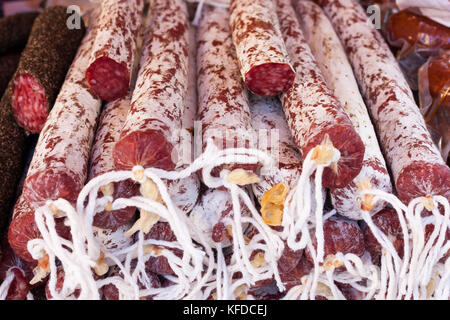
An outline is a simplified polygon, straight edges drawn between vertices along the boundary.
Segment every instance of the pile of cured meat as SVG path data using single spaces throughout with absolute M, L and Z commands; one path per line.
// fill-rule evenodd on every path
M 0 18 L 0 98 L 0 224 L 3 231 L 0 256 L 0 299 L 450 299 L 450 169 L 447 164 L 449 131 L 449 28 L 408 10 L 399 10 L 391 1 L 380 1 L 382 24 L 379 31 L 369 22 L 367 1 L 345 0 L 233 0 L 229 1 L 103 0 L 80 13 L 76 9 L 52 5 L 38 13 L 22 13 Z M 437 41 L 423 42 L 424 34 Z

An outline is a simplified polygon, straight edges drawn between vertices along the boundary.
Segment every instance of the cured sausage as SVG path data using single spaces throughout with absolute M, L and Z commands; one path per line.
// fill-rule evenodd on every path
M 24 300 L 30 289 L 29 282 L 33 277 L 33 273 L 32 271 L 36 264 L 24 261 L 15 254 L 9 245 L 6 238 L 2 243 L 1 249 L 0 272 L 0 283 L 6 279 L 11 271 L 13 274 L 13 279 L 9 286 L 9 288 L 5 300 Z
M 165 1 L 159 0 L 154 2 L 152 11 L 153 19 L 147 31 L 147 37 L 143 45 L 143 54 L 141 60 L 141 65 L 135 89 L 132 97 L 130 110 L 120 136 L 120 140 L 116 144 L 113 151 L 114 162 L 117 169 L 132 169 L 136 164 L 145 167 L 155 167 L 168 170 L 174 169 L 178 161 L 178 154 L 179 137 L 184 109 L 184 100 L 187 88 L 188 50 L 188 16 L 185 2 L 180 0 L 172 1 Z
M 114 163 L 112 153 L 113 148 L 120 136 L 120 132 L 127 115 L 130 108 L 130 98 L 127 96 L 117 100 L 106 105 L 100 119 L 93 146 L 91 152 L 89 179 L 90 180 L 100 175 L 114 170 Z M 98 213 L 94 216 L 93 225 L 100 228 L 110 229 L 114 230 L 130 221 L 134 216 L 136 210 L 135 207 L 127 207 L 122 209 L 113 211 L 106 209 Z M 114 200 L 121 197 L 128 198 L 137 195 L 139 187 L 132 180 L 119 181 L 121 182 L 112 183 L 102 188 L 100 192 L 105 196 L 112 196 Z
M 253 192 L 260 203 L 265 193 L 278 183 L 282 183 L 292 189 L 300 176 L 302 167 L 301 155 L 297 147 L 292 140 L 292 136 L 286 121 L 280 101 L 276 98 L 266 98 L 251 94 L 249 97 L 251 117 L 251 123 L 254 129 L 261 135 L 259 138 L 260 144 L 260 148 L 267 148 L 266 151 L 270 153 L 275 160 L 275 166 L 269 169 L 269 172 L 261 173 L 261 181 L 252 185 Z M 264 143 L 262 139 L 267 139 L 267 145 L 263 146 Z
M 382 210 L 372 217 L 374 225 L 380 229 L 380 231 L 384 233 L 392 243 L 400 258 L 403 258 L 404 243 L 402 230 L 396 210 L 389 207 Z M 370 229 L 366 224 L 362 229 L 363 231 L 366 250 L 370 253 L 372 261 L 375 265 L 380 265 L 381 263 L 382 248 Z
M 208 189 L 202 193 L 198 201 L 192 210 L 189 217 L 192 221 L 202 233 L 208 244 L 212 247 L 216 247 L 216 243 L 221 243 L 223 248 L 231 245 L 229 234 L 223 220 L 226 217 L 232 217 L 233 213 L 233 208 L 231 196 L 227 191 L 219 189 Z M 243 214 L 249 214 L 245 206 L 242 206 Z M 199 242 L 199 238 L 193 238 Z
M 423 118 L 415 102 L 411 91 L 393 55 L 377 30 L 371 26 L 367 24 L 367 16 L 363 8 L 354 0 L 331 0 L 322 2 L 323 7 L 330 19 L 346 50 L 365 99 L 374 121 L 382 148 L 392 171 L 398 196 L 405 204 L 415 197 L 430 195 L 441 195 L 450 200 L 450 169 L 444 162 L 428 132 Z
M 300 149 L 304 160 L 310 150 L 323 142 L 327 136 L 335 148 L 340 151 L 340 157 L 338 163 L 325 168 L 323 174 L 323 186 L 330 188 L 342 188 L 349 184 L 361 170 L 364 153 L 364 145 L 361 139 L 353 127 L 352 123 L 339 102 L 333 95 L 331 91 L 327 86 L 323 77 L 305 40 L 294 10 L 289 0 L 277 0 L 277 12 L 286 46 L 292 62 L 297 73 L 293 86 L 281 96 L 282 103 L 286 118 L 292 133 L 294 141 Z
M 16 199 L 16 192 L 17 186 L 22 176 L 25 165 L 25 158 L 27 146 L 27 141 L 24 130 L 17 123 L 12 112 L 11 105 L 12 82 L 10 82 L 0 101 L 0 169 L 2 173 L 0 177 L 0 230 L 4 230 L 5 225 L 10 219 L 13 206 Z
M 119 291 L 114 284 L 107 284 L 102 287 L 103 296 L 107 300 L 119 300 Z M 146 272 L 147 277 L 149 278 L 150 282 L 152 288 L 158 288 L 162 287 L 161 280 L 157 274 L 150 272 Z M 113 276 L 123 277 L 119 267 L 116 266 L 109 272 L 108 277 L 115 277 Z M 136 266 L 136 260 L 131 261 L 131 272 L 133 272 Z M 145 289 L 145 287 L 140 281 L 138 282 L 140 289 Z M 153 296 L 147 296 L 144 300 L 151 300 Z
M 245 83 L 249 90 L 259 95 L 266 96 L 275 96 L 287 90 L 293 83 L 295 76 L 295 72 L 289 61 L 289 58 L 284 44 L 274 6 L 272 0 L 232 0 L 230 3 L 230 27 L 232 34 L 233 41 L 239 61 L 240 70 Z
M 324 242 L 324 261 L 326 261 L 327 256 L 336 254 L 340 252 L 344 254 L 351 253 L 361 257 L 364 255 L 365 249 L 364 234 L 356 222 L 351 220 L 346 220 L 339 218 L 332 217 L 323 223 Z M 305 255 L 310 262 L 314 264 L 314 261 L 309 250 L 305 250 Z M 313 232 L 311 235 L 313 247 L 317 248 L 317 241 Z
M 374 225 L 380 229 L 380 231 L 384 233 L 392 243 L 400 258 L 403 259 L 404 251 L 404 239 L 402 230 L 397 212 L 389 207 L 384 209 L 372 217 Z M 373 263 L 379 265 L 381 264 L 382 247 L 372 232 L 369 227 L 365 226 L 363 229 L 364 237 L 367 251 L 369 252 Z M 425 225 L 424 232 L 424 243 L 428 242 L 434 229 L 434 224 L 430 223 Z M 445 264 L 445 260 L 450 256 L 450 250 L 448 250 L 439 261 Z M 450 241 L 450 230 L 448 227 L 445 236 L 445 241 Z M 436 238 L 435 242 L 437 242 Z
M 198 29 L 197 39 L 198 45 L 197 64 L 199 109 L 198 114 L 198 119 L 201 123 L 203 149 L 205 149 L 208 139 L 212 139 L 219 149 L 242 147 L 250 147 L 254 133 L 251 125 L 247 92 L 240 76 L 236 55 L 233 46 L 231 34 L 228 23 L 229 15 L 227 9 L 205 6 L 203 10 Z M 238 167 L 256 171 L 257 165 L 248 165 L 232 164 L 223 167 L 232 170 Z M 212 172 L 218 174 L 219 167 Z
M 22 196 L 29 202 L 36 203 L 62 198 L 71 202 L 75 201 L 86 180 L 88 172 L 88 163 L 90 151 L 94 137 L 94 132 L 100 111 L 101 101 L 93 96 L 86 85 L 84 74 L 92 50 L 95 28 L 92 26 L 84 39 L 75 59 L 69 70 L 65 81 L 58 96 L 54 106 L 40 135 L 24 184 Z
M 409 10 L 402 10 L 398 12 L 390 15 L 386 23 L 387 36 L 387 40 L 391 46 L 401 49 L 403 54 L 409 51 L 414 50 L 424 52 L 432 53 L 436 54 L 440 49 L 445 50 L 450 49 L 450 28 L 444 26 L 424 16 L 415 13 Z
M 169 223 L 160 221 L 155 224 L 145 236 L 145 240 L 149 239 L 160 240 L 169 242 L 173 242 L 177 241 L 177 239 L 171 228 Z M 174 271 L 172 270 L 166 257 L 162 256 L 150 256 L 148 260 L 145 262 L 146 270 L 157 274 L 164 275 L 175 275 Z M 157 251 L 160 250 L 171 250 L 174 254 L 180 258 L 184 255 L 181 249 L 159 247 L 154 249 Z
M 14 207 L 12 220 L 8 232 L 8 241 L 11 247 L 17 255 L 22 259 L 29 262 L 36 262 L 28 251 L 27 246 L 28 241 L 37 238 L 41 238 L 40 232 L 35 222 L 34 211 L 39 206 L 31 204 L 22 197 L 21 195 Z M 65 239 L 71 239 L 70 228 L 64 225 L 64 218 L 55 218 L 55 228 L 59 236 L 63 237 Z
M 256 95 L 251 94 L 249 97 L 252 127 L 258 132 L 259 148 L 264 151 L 269 152 L 274 160 L 274 165 L 264 172 L 260 172 L 260 181 L 251 185 L 253 192 L 261 206 L 261 214 L 266 224 L 273 226 L 281 226 L 284 205 L 288 192 L 296 185 L 302 170 L 302 164 L 301 155 L 293 140 L 282 109 L 280 102 L 278 98 L 261 97 Z
M 144 6 L 144 0 L 101 0 L 101 13 L 98 19 L 98 29 L 89 66 L 86 71 L 86 78 L 89 85 L 95 93 L 102 99 L 108 101 L 113 101 L 125 96 L 129 90 L 131 73 L 133 67 L 136 50 L 137 38 L 142 21 L 142 17 Z
M 0 56 L 0 95 L 4 95 L 3 94 L 6 89 L 11 78 L 15 72 L 20 58 L 20 53 L 12 52 L 14 53 L 8 53 L 4 55 Z
M 41 132 L 50 111 L 72 61 L 85 32 L 84 24 L 80 22 L 80 28 L 69 29 L 66 24 L 69 17 L 65 7 L 55 6 L 47 9 L 37 17 L 33 25 L 27 44 L 22 53 L 18 68 L 15 75 L 12 96 L 12 106 L 14 115 L 20 126 L 33 133 Z
M 16 254 L 28 261 L 33 260 L 26 248 L 28 240 L 41 237 L 34 220 L 34 210 L 48 200 L 54 200 L 62 198 L 74 203 L 87 178 L 89 154 L 100 109 L 101 102 L 90 93 L 84 79 L 84 73 L 90 54 L 95 28 L 91 27 L 86 36 L 69 71 L 60 93 L 38 140 L 23 187 L 22 195 L 14 211 L 12 223 L 9 228 L 8 239 Z
M 26 13 L 19 13 L 5 17 L 0 19 L 0 55 L 2 55 L 13 50 L 21 50 L 26 44 L 35 19 L 40 14 L 36 12 L 28 12 Z
M 418 77 L 419 79 L 419 94 L 420 108 L 432 137 L 436 136 L 442 139 L 440 145 L 441 153 L 448 165 L 450 162 L 450 84 L 450 49 L 431 59 L 419 69 Z
M 385 161 L 379 146 L 375 131 L 366 107 L 344 50 L 330 22 L 319 6 L 309 1 L 299 0 L 297 4 L 297 10 L 305 37 L 328 86 L 344 108 L 365 146 L 365 153 L 361 171 L 350 184 L 343 188 L 338 188 L 331 190 L 331 199 L 334 207 L 340 214 L 352 219 L 361 219 L 361 200 L 358 195 L 364 182 L 373 188 L 390 193 L 392 192 L 392 185 Z M 371 203 L 362 203 L 363 209 L 375 213 L 382 209 L 384 205 L 384 201 L 378 201 L 375 206 Z

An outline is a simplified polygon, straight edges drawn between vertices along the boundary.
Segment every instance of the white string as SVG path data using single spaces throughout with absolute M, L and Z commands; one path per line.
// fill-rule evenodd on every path
M 259 150 L 242 148 L 220 150 L 209 140 L 207 148 L 191 165 L 180 171 L 169 172 L 161 169 L 136 167 L 129 171 L 110 172 L 90 180 L 80 193 L 75 209 L 70 203 L 62 199 L 50 201 L 36 211 L 34 220 L 43 238 L 29 241 L 27 247 L 33 258 L 38 259 L 47 254 L 49 261 L 49 289 L 53 299 L 100 299 L 99 289 L 106 284 L 113 284 L 118 290 L 120 299 L 137 299 L 150 295 L 157 299 L 206 299 L 215 291 L 218 299 L 232 299 L 249 288 L 258 281 L 274 278 L 280 291 L 285 291 L 276 264 L 283 251 L 285 242 L 292 250 L 307 249 L 315 265 L 309 275 L 303 277 L 301 284 L 290 289 L 284 298 L 313 299 L 327 287 L 329 298 L 340 299 L 344 297 L 334 282 L 347 283 L 365 299 L 420 299 L 429 298 L 449 299 L 450 261 L 439 262 L 450 248 L 450 244 L 444 236 L 450 225 L 450 207 L 445 197 L 435 196 L 430 199 L 434 206 L 430 216 L 422 218 L 421 213 L 424 207 L 424 198 L 416 198 L 407 207 L 393 195 L 377 190 L 364 190 L 361 195 L 372 194 L 374 202 L 383 201 L 390 203 L 397 212 L 404 239 L 404 256 L 400 258 L 388 236 L 376 227 L 368 213 L 362 210 L 362 216 L 382 248 L 381 268 L 371 264 L 370 259 L 338 253 L 334 257 L 343 267 L 338 270 L 325 268 L 323 222 L 336 212 L 323 213 L 324 195 L 322 185 L 323 170 L 330 163 L 317 165 L 309 153 L 305 159 L 302 172 L 295 187 L 288 193 L 283 212 L 282 231 L 278 232 L 266 225 L 246 190 L 227 180 L 228 170 L 223 170 L 218 178 L 210 174 L 215 167 L 231 163 L 257 163 L 267 166 L 272 164 L 272 158 Z M 201 169 L 205 184 L 211 188 L 226 188 L 231 195 L 233 207 L 233 215 L 224 219 L 224 223 L 231 226 L 233 247 L 230 263 L 226 264 L 219 244 L 216 264 L 213 251 L 204 235 L 198 230 L 193 221 L 174 205 L 164 181 L 184 178 Z M 116 210 L 130 206 L 159 214 L 162 220 L 167 221 L 177 240 L 173 242 L 144 239 L 144 234 L 139 232 L 136 243 L 125 243 L 117 248 L 108 248 L 92 225 L 95 214 L 102 210 L 106 201 L 112 201 L 112 209 Z M 140 184 L 149 179 L 154 182 L 162 199 L 162 203 L 140 196 L 129 198 L 98 197 L 98 191 L 103 185 L 132 178 Z M 153 288 L 145 270 L 145 263 L 149 257 L 166 257 L 176 276 L 165 276 L 173 284 L 165 288 Z M 122 275 L 94 280 L 93 270 L 101 253 L 110 266 L 117 265 Z M 54 214 L 50 207 L 58 209 L 58 216 L 64 215 L 72 237 L 71 242 L 57 235 Z M 265 265 L 257 268 L 253 266 L 249 256 L 257 249 L 264 253 Z M 56 289 L 58 260 L 64 272 L 64 282 L 61 290 Z M 250 241 L 246 242 L 243 225 L 251 225 L 258 232 Z M 433 223 L 434 230 L 425 242 L 425 226 Z M 145 253 L 145 247 L 152 244 L 161 250 Z M 242 216 L 242 205 L 249 209 L 250 216 Z M 335 149 L 331 163 L 339 160 L 339 152 Z M 180 258 L 170 250 L 179 249 L 183 252 Z M 311 231 L 315 236 L 317 245 L 312 244 Z M 239 279 L 232 279 L 237 272 L 243 276 Z M 443 214 L 438 211 L 438 204 L 445 209 Z M 72 293 L 76 290 L 80 291 L 78 298 Z M 131 262 L 135 259 L 136 263 L 133 272 Z M 192 239 L 192 234 L 196 234 L 197 244 Z M 0 290 L 6 286 L 4 281 Z
M 0 300 L 5 300 L 7 296 L 10 286 L 14 279 L 14 273 L 9 270 L 8 270 L 5 278 L 0 286 Z

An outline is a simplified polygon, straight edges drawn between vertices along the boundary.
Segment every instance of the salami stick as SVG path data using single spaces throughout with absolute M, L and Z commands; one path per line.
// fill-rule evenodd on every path
M 86 78 L 89 85 L 96 94 L 102 99 L 108 101 L 112 101 L 125 96 L 129 90 L 131 73 L 133 67 L 136 50 L 137 39 L 142 20 L 144 5 L 144 0 L 101 0 L 101 13 L 98 19 L 98 30 L 94 44 L 91 63 L 86 71 Z
M 283 183 L 289 187 L 293 187 L 301 173 L 302 166 L 301 155 L 297 147 L 292 140 L 292 136 L 290 132 L 280 103 L 278 98 L 266 98 L 251 94 L 249 98 L 251 114 L 251 121 L 253 128 L 259 132 L 260 136 L 267 134 L 268 139 L 267 144 L 268 151 L 275 156 L 278 163 L 271 171 L 263 175 L 261 181 L 253 185 L 253 191 L 260 202 L 266 192 L 278 183 Z
M 350 64 L 347 59 L 345 52 L 330 22 L 319 6 L 312 2 L 300 0 L 297 4 L 297 9 L 304 34 L 315 57 L 317 63 L 329 87 L 344 108 L 365 145 L 365 153 L 361 171 L 351 183 L 345 187 L 331 190 L 331 197 L 334 208 L 342 215 L 352 219 L 360 219 L 361 201 L 358 196 L 361 187 L 369 182 L 371 187 L 390 193 L 392 192 L 392 186 L 384 158 L 381 152 L 373 126 L 366 107 L 362 98 Z M 383 201 L 378 201 L 376 207 L 364 207 L 365 210 L 369 210 L 373 213 L 378 212 L 384 205 Z
M 185 2 L 180 0 L 172 1 L 156 0 L 152 9 L 153 20 L 147 32 L 148 36 L 144 43 L 140 69 L 135 89 L 133 93 L 130 109 L 119 140 L 114 147 L 113 154 L 116 169 L 130 169 L 137 165 L 145 167 L 155 167 L 170 170 L 174 168 L 178 162 L 177 155 L 179 140 L 178 135 L 182 125 L 182 118 L 184 110 L 184 99 L 187 87 L 188 41 L 188 18 Z
M 325 168 L 323 175 L 323 186 L 330 188 L 342 188 L 349 184 L 361 170 L 364 153 L 364 145 L 343 108 L 327 86 L 323 77 L 305 40 L 294 10 L 289 0 L 277 0 L 277 11 L 282 31 L 287 48 L 297 73 L 295 83 L 287 92 L 282 95 L 282 104 L 294 141 L 301 150 L 304 159 L 311 149 L 329 139 L 335 148 L 340 151 L 340 158 L 338 162 L 330 167 Z
M 234 43 L 239 61 L 240 70 L 248 89 L 259 95 L 266 96 L 275 96 L 287 90 L 293 83 L 295 76 L 295 72 L 290 63 L 280 30 L 279 23 L 272 0 L 232 0 L 230 4 L 230 26 Z
M 406 203 L 416 197 L 430 195 L 441 195 L 450 200 L 450 170 L 445 164 L 437 148 L 433 143 L 419 110 L 414 100 L 410 89 L 393 55 L 377 30 L 367 23 L 367 16 L 363 9 L 356 1 L 349 0 L 322 1 L 323 8 L 329 17 L 347 52 L 363 94 L 368 106 L 380 139 L 380 143 L 386 156 L 395 180 L 395 184 L 399 198 Z
M 270 168 L 268 172 L 262 173 L 260 181 L 252 185 L 253 192 L 261 205 L 261 213 L 265 222 L 270 225 L 281 225 L 281 221 L 284 201 L 290 189 L 294 187 L 301 173 L 302 167 L 301 155 L 297 147 L 292 140 L 292 136 L 290 132 L 280 103 L 278 98 L 267 98 L 254 95 L 249 96 L 252 125 L 259 135 L 260 148 L 264 150 L 265 146 L 275 159 L 275 166 Z M 267 139 L 267 145 L 263 146 L 265 138 Z
M 12 80 L 8 86 L 0 101 L 0 169 L 2 173 L 0 176 L 0 230 L 3 231 L 6 224 L 9 220 L 11 216 L 11 211 L 14 205 L 17 186 L 22 176 L 25 165 L 25 158 L 27 146 L 25 132 L 17 123 L 12 112 L 11 106 Z
M 253 130 L 251 126 L 247 93 L 240 76 L 235 53 L 228 24 L 228 10 L 221 8 L 205 7 L 198 28 L 198 44 L 197 65 L 199 105 L 198 118 L 202 125 L 203 150 L 205 149 L 208 139 L 213 139 L 214 143 L 221 149 L 236 147 L 249 147 L 253 134 Z M 255 165 L 237 165 L 243 168 L 257 169 Z M 234 168 L 236 163 L 229 166 Z
M 37 17 L 33 25 L 27 44 L 22 53 L 18 68 L 14 77 L 14 83 L 12 97 L 12 106 L 15 117 L 20 126 L 33 133 L 40 133 L 43 127 L 68 71 L 85 31 L 83 22 L 79 28 L 69 29 L 66 23 L 69 17 L 65 7 L 55 6 L 47 9 Z
M 119 140 L 120 132 L 127 115 L 130 108 L 130 98 L 127 96 L 117 100 L 106 105 L 105 109 L 102 113 L 99 123 L 91 153 L 89 180 L 94 178 L 100 175 L 114 170 L 114 163 L 112 155 L 112 151 L 115 143 Z M 121 209 L 112 211 L 107 208 L 94 216 L 93 225 L 100 228 L 109 229 L 114 230 L 130 221 L 133 217 L 136 209 L 133 207 L 128 207 Z M 122 197 L 128 198 L 138 194 L 138 187 L 132 180 L 126 180 L 115 183 L 111 183 L 100 189 L 104 196 L 111 196 L 115 199 Z
M 91 27 L 89 32 L 84 39 L 75 59 L 70 69 L 52 110 L 38 140 L 33 158 L 23 187 L 23 197 L 27 200 L 35 203 L 62 198 L 74 203 L 87 178 L 89 155 L 100 110 L 101 101 L 94 97 L 86 84 L 84 75 L 92 50 L 92 45 L 95 34 L 95 27 Z
M 30 12 L 26 13 L 20 13 L 5 17 L 0 19 L 0 54 L 3 54 L 12 50 L 21 50 L 26 44 L 35 19 L 39 14 L 36 12 Z

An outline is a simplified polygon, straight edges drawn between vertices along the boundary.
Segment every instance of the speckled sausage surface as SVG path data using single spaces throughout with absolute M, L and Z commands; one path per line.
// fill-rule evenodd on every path
M 95 27 L 91 27 L 80 47 L 72 65 L 69 70 L 66 79 L 56 100 L 55 104 L 39 137 L 23 188 L 23 196 L 27 201 L 36 203 L 63 198 L 71 202 L 75 202 L 79 192 L 84 185 L 88 174 L 88 162 L 101 105 L 101 101 L 94 96 L 86 83 L 84 75 L 92 50 L 92 45 L 95 34 Z
M 108 103 L 102 113 L 91 152 L 89 179 L 90 180 L 102 174 L 115 170 L 112 152 L 115 143 L 119 140 L 121 129 L 124 123 L 130 107 L 130 100 L 129 95 L 110 103 Z M 127 207 L 119 210 L 109 211 L 105 210 L 98 213 L 94 216 L 93 225 L 100 228 L 116 230 L 119 226 L 126 224 L 133 218 L 135 211 L 135 207 Z M 103 193 L 110 193 L 114 200 L 121 197 L 128 198 L 138 194 L 138 185 L 130 180 L 126 180 L 110 184 Z
M 202 136 L 203 148 L 206 148 L 207 141 L 211 138 L 220 149 L 236 147 L 249 147 L 254 133 L 251 127 L 247 91 L 241 79 L 235 51 L 233 47 L 232 38 L 228 22 L 229 15 L 227 9 L 211 7 L 205 7 L 198 28 L 197 40 L 198 46 L 197 60 L 198 78 L 198 94 L 199 102 L 198 119 L 202 125 Z M 255 165 L 240 165 L 240 167 L 257 169 Z
M 351 183 L 345 187 L 331 190 L 331 197 L 334 208 L 342 215 L 352 219 L 360 219 L 361 204 L 358 200 L 359 188 L 357 183 L 362 183 L 365 179 L 369 179 L 371 187 L 380 190 L 390 193 L 392 192 L 392 186 L 384 158 L 381 152 L 373 126 L 366 107 L 361 95 L 350 64 L 340 41 L 327 17 L 319 6 L 309 1 L 299 0 L 296 7 L 305 37 L 328 86 L 342 105 L 364 143 L 365 149 L 363 164 L 361 171 Z M 379 201 L 375 207 L 369 211 L 374 214 L 383 208 L 385 202 Z
M 444 162 L 437 148 L 433 143 L 422 116 L 415 102 L 411 91 L 394 57 L 389 48 L 378 31 L 367 23 L 367 16 L 363 8 L 355 0 L 327 0 L 321 2 L 345 48 L 375 124 L 382 148 L 392 171 L 395 180 L 395 184 L 399 198 L 406 203 L 417 196 L 436 195 L 441 195 L 450 200 L 450 169 Z
M 132 169 L 136 164 L 145 167 L 156 167 L 168 170 L 174 169 L 178 161 L 177 151 L 175 147 L 179 142 L 179 132 L 182 125 L 182 118 L 184 110 L 184 100 L 187 88 L 188 50 L 188 16 L 185 2 L 181 0 L 170 1 L 158 0 L 153 2 L 152 13 L 152 20 L 146 32 L 147 36 L 144 42 L 140 68 L 136 86 L 131 99 L 131 107 L 121 133 L 120 139 L 116 144 L 113 151 L 113 155 L 116 168 L 121 169 Z
M 43 128 L 66 76 L 68 70 L 73 60 L 85 32 L 85 27 L 82 19 L 79 28 L 69 28 L 67 22 L 70 17 L 66 7 L 60 6 L 53 6 L 44 10 L 34 21 L 26 46 L 22 52 L 17 70 L 13 78 L 14 80 L 11 103 L 14 115 L 19 125 L 33 133 L 40 133 Z
M 230 27 L 232 34 L 233 41 L 239 61 L 240 70 L 243 78 L 249 90 L 259 95 L 266 96 L 275 96 L 287 90 L 293 83 L 295 76 L 295 72 L 290 63 L 280 30 L 278 19 L 275 12 L 274 4 L 272 0 L 232 0 L 230 3 Z
M 267 139 L 267 152 L 271 154 L 275 159 L 276 164 L 267 172 L 263 172 L 261 176 L 261 181 L 252 185 L 252 189 L 257 199 L 261 202 L 263 195 L 275 185 L 282 182 L 292 189 L 300 176 L 302 167 L 301 155 L 297 147 L 294 143 L 282 109 L 281 104 L 278 98 L 268 98 L 250 94 L 249 98 L 252 126 L 258 132 L 260 143 L 264 143 L 262 139 Z
M 108 101 L 113 101 L 126 95 L 129 89 L 130 83 L 130 79 L 135 57 L 137 40 L 140 27 L 142 23 L 142 18 L 144 6 L 144 0 L 101 0 L 101 13 L 98 19 L 98 29 L 94 43 L 90 63 L 86 73 L 86 78 L 88 83 L 94 92 L 102 99 Z
M 301 30 L 296 14 L 289 0 L 276 0 L 277 12 L 286 46 L 292 62 L 297 73 L 293 86 L 285 93 L 281 97 L 283 107 L 287 121 L 292 133 L 294 141 L 300 149 L 304 160 L 310 150 L 321 143 L 327 135 L 335 148 L 340 151 L 341 157 L 335 166 L 325 168 L 323 176 L 323 186 L 330 188 L 342 188 L 349 184 L 360 172 L 364 154 L 364 144 L 354 128 L 348 116 L 338 101 L 327 86 Z

